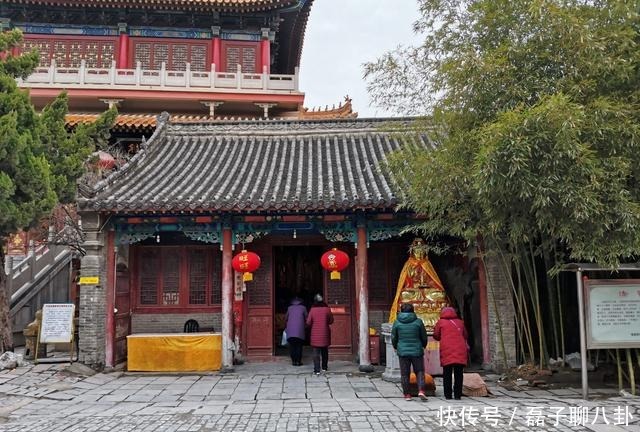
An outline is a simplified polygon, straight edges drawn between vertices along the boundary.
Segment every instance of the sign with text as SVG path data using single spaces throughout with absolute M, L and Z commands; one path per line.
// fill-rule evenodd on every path
M 72 341 L 73 331 L 73 323 L 75 304 L 44 304 L 42 312 L 42 320 L 39 338 L 40 343 L 68 343 Z
M 640 280 L 586 280 L 584 285 L 586 308 L 587 345 L 588 349 L 612 348 L 640 348 Z
M 79 282 L 80 285 L 98 285 L 99 283 L 99 276 L 82 276 L 84 277 L 80 277 Z

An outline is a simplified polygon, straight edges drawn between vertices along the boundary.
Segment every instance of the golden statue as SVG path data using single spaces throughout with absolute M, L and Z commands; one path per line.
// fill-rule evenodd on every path
M 394 322 L 401 303 L 412 303 L 416 314 L 423 321 L 428 332 L 432 332 L 435 325 L 439 318 L 441 309 L 446 306 L 450 306 L 445 290 L 427 255 L 427 247 L 422 238 L 415 238 L 409 249 L 410 256 L 404 265 L 398 282 L 396 294 L 391 309 L 389 322 Z

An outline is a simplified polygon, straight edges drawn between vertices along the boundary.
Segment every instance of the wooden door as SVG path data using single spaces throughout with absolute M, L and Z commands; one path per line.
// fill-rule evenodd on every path
M 271 356 L 273 352 L 273 315 L 272 274 L 272 248 L 269 244 L 247 248 L 260 255 L 261 259 L 261 266 L 253 275 L 253 281 L 246 282 L 246 300 L 245 334 L 247 356 Z
M 129 271 L 128 269 L 125 269 L 116 271 L 115 309 L 116 309 L 114 320 L 115 327 L 114 338 L 114 364 L 120 363 L 126 360 L 127 352 L 127 341 L 126 337 L 131 333 L 131 297 Z
M 330 280 L 330 272 L 324 271 L 324 284 L 325 298 L 327 303 L 331 309 L 334 317 L 334 322 L 331 328 L 331 352 L 338 354 L 350 354 L 353 352 L 352 339 L 352 292 L 354 285 L 354 259 L 351 253 L 350 258 L 351 263 L 347 269 L 341 272 L 341 280 Z

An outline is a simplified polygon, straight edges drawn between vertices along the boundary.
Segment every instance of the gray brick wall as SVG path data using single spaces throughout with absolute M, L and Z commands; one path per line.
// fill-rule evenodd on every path
M 505 268 L 500 263 L 499 258 L 489 254 L 484 258 L 487 284 L 488 308 L 491 364 L 487 366 L 496 371 L 502 371 L 507 367 L 516 366 L 516 343 L 515 320 L 515 310 L 511 290 Z M 501 334 L 504 345 L 504 351 L 500 338 Z M 506 365 L 505 362 L 505 352 L 506 354 Z
M 138 313 L 134 313 L 131 318 L 132 334 L 145 333 L 182 333 L 184 329 L 184 323 L 189 319 L 195 319 L 199 324 L 200 328 L 209 331 L 212 327 L 216 333 L 221 331 L 221 313 L 180 313 L 176 314 L 172 313 L 154 314 Z
M 79 302 L 78 344 L 79 352 L 79 361 L 97 370 L 101 370 L 105 366 L 106 295 L 105 246 L 104 233 L 99 231 L 102 221 L 98 213 L 82 213 L 81 217 L 83 229 L 86 236 L 83 246 L 87 252 L 81 261 L 81 276 L 99 276 L 100 285 L 80 285 Z

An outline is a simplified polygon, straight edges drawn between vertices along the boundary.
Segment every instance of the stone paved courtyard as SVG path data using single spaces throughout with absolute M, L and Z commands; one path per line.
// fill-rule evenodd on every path
M 580 389 L 508 391 L 487 380 L 494 397 L 464 398 L 460 401 L 445 401 L 438 378 L 436 395 L 425 402 L 417 400 L 405 401 L 397 384 L 382 381 L 379 373 L 363 376 L 351 362 L 331 362 L 329 374 L 317 377 L 312 375 L 308 366 L 297 368 L 284 363 L 249 364 L 237 367 L 234 373 L 194 375 L 107 373 L 85 376 L 69 372 L 67 364 L 41 364 L 0 371 L 0 431 L 277 431 L 372 431 L 491 430 L 555 430 L 640 431 L 640 398 L 619 397 L 614 389 L 593 391 L 591 401 L 580 400 Z

